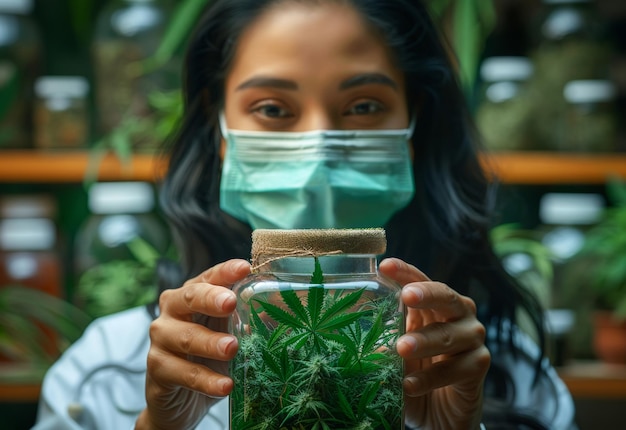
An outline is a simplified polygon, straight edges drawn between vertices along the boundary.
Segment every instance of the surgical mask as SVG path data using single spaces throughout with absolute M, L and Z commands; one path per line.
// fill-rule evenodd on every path
M 260 228 L 294 229 L 299 228 L 367 228 L 384 226 L 391 216 L 410 202 L 414 193 L 414 184 L 408 143 L 413 133 L 414 123 L 408 129 L 392 130 L 322 130 L 302 132 L 269 132 L 228 130 L 222 113 L 220 117 L 220 126 L 227 145 L 222 173 L 220 203 L 221 209 L 255 229 Z

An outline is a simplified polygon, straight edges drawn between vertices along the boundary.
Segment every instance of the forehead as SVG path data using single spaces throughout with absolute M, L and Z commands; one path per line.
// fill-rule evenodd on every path
M 254 20 L 241 36 L 231 68 L 231 75 L 241 79 L 250 74 L 276 73 L 296 78 L 305 71 L 311 74 L 319 74 L 331 68 L 336 71 L 343 69 L 348 76 L 352 71 L 363 71 L 364 68 L 398 74 L 393 61 L 393 57 L 383 39 L 354 7 L 342 2 L 315 2 L 307 3 L 286 1 L 278 3 L 270 7 Z

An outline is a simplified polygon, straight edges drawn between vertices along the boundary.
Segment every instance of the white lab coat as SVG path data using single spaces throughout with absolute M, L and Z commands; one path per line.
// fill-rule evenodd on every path
M 46 374 L 42 388 L 37 420 L 33 430 L 84 430 L 88 429 L 117 430 L 133 429 L 136 418 L 146 405 L 144 390 L 145 386 L 146 360 L 149 344 L 148 329 L 151 319 L 145 307 L 139 307 L 95 320 L 87 329 L 82 337 L 68 349 Z M 197 430 L 227 430 L 229 426 L 228 398 L 213 406 L 198 426 Z
M 145 384 L 146 358 L 149 347 L 149 328 L 151 317 L 143 306 L 95 320 L 87 329 L 82 337 L 67 350 L 48 372 L 43 383 L 37 420 L 33 430 L 120 430 L 133 429 L 136 418 L 146 405 L 144 392 Z M 516 340 L 521 352 L 514 357 L 509 352 L 492 349 L 492 366 L 502 368 L 514 384 L 509 385 L 511 402 L 502 406 L 527 416 L 539 418 L 552 430 L 574 429 L 574 407 L 570 393 L 546 360 L 539 384 L 533 385 L 534 366 L 533 357 L 537 352 L 536 345 L 526 337 L 522 336 Z M 215 404 L 196 428 L 198 430 L 229 430 L 229 415 L 228 400 L 224 399 Z M 490 330 L 492 337 L 496 331 Z

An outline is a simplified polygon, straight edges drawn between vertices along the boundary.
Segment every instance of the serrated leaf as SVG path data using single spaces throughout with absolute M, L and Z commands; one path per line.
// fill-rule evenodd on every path
M 300 298 L 297 293 L 297 292 L 291 289 L 287 289 L 280 292 L 280 294 L 284 302 L 295 317 L 301 321 L 300 326 L 294 326 L 292 327 L 310 326 L 311 324 L 308 313 L 302 303 Z
M 300 320 L 281 308 L 269 303 L 259 301 L 264 311 L 272 318 L 279 323 L 286 324 L 293 328 L 305 329 L 306 327 L 304 323 Z
M 308 313 L 310 318 L 311 326 L 315 326 L 319 320 L 324 300 L 325 291 L 323 287 L 313 286 L 309 289 L 307 299 L 308 303 L 307 307 Z
M 368 313 L 362 311 L 346 314 L 342 314 L 331 319 L 325 321 L 316 328 L 321 332 L 325 332 L 339 330 L 348 326 L 353 323 L 357 321 Z
M 338 300 L 329 307 L 320 318 L 319 325 L 323 323 L 328 319 L 333 317 L 335 315 L 340 314 L 346 311 L 355 305 L 360 299 L 365 289 L 362 289 L 346 295 Z

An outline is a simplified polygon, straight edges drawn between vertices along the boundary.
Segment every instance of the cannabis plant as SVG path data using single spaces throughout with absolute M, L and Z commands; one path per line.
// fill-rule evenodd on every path
M 324 288 L 318 261 L 308 290 L 282 289 L 277 295 L 259 294 L 250 300 L 250 318 L 240 334 L 240 350 L 231 368 L 235 384 L 231 399 L 233 405 L 232 428 L 238 430 L 255 429 L 402 429 L 402 413 L 403 403 L 402 380 L 403 375 L 402 360 L 395 352 L 394 346 L 403 324 L 397 297 L 369 299 L 365 288 L 353 290 Z

